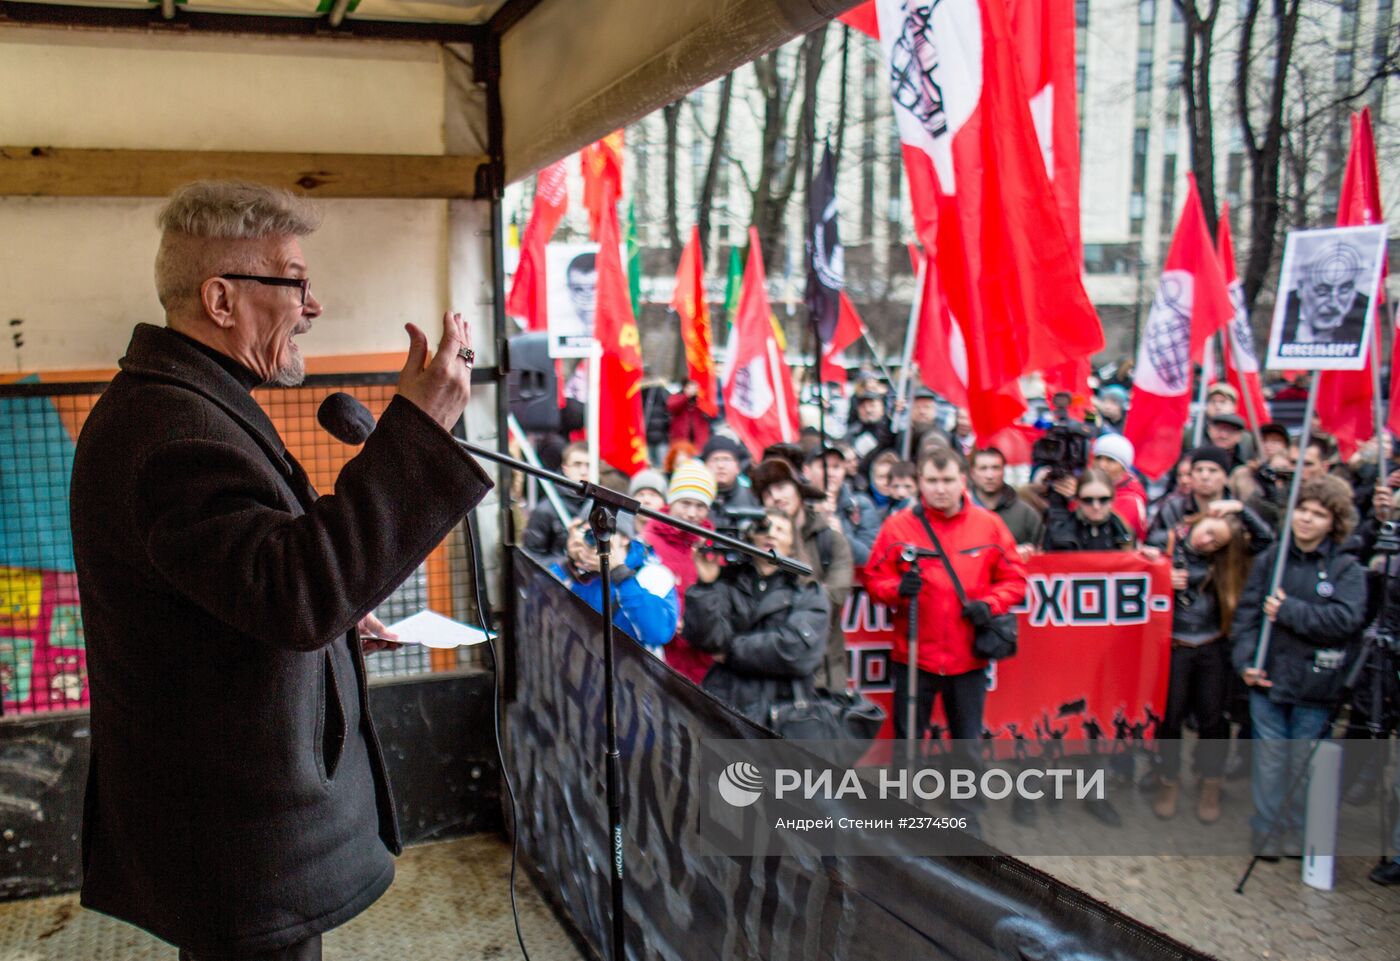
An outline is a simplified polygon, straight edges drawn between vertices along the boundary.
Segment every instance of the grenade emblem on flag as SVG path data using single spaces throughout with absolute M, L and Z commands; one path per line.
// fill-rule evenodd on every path
M 938 0 L 930 4 L 915 6 L 908 11 L 900 37 L 895 41 L 890 57 L 890 81 L 893 100 L 906 109 L 936 138 L 945 135 L 948 129 L 943 92 L 933 76 L 939 65 L 938 51 L 933 38 L 930 21 Z
M 1144 336 L 1147 355 L 1163 387 L 1170 393 L 1182 393 L 1188 388 L 1190 371 L 1191 285 L 1169 272 L 1163 275 L 1151 308 Z

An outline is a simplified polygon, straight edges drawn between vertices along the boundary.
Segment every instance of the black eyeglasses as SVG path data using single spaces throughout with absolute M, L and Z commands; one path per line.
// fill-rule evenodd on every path
M 1080 503 L 1093 506 L 1099 506 L 1111 503 L 1114 498 L 1105 496 L 1103 497 L 1078 497 Z
M 304 308 L 309 292 L 309 278 L 289 278 L 233 273 L 221 274 L 221 279 L 254 281 L 262 285 L 299 288 L 301 297 L 301 304 Z

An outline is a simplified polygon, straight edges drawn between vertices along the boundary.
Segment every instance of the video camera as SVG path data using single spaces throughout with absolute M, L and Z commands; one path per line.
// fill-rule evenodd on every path
M 1067 476 L 1079 477 L 1088 462 L 1089 451 L 1094 437 L 1093 429 L 1070 417 L 1067 407 L 1072 397 L 1064 392 L 1058 392 L 1052 397 L 1054 421 L 1043 436 L 1035 441 L 1032 447 L 1032 475 L 1044 468 L 1050 468 L 1044 479 L 1047 485 Z
M 1082 424 L 1072 423 L 1061 423 L 1050 427 L 1042 437 L 1036 440 L 1032 446 L 1033 473 L 1048 466 L 1049 472 L 1044 479 L 1048 484 L 1066 476 L 1079 476 L 1087 464 L 1089 451 L 1093 438 L 1091 430 Z
M 747 539 L 750 533 L 756 530 L 760 532 L 766 531 L 768 523 L 767 511 L 761 507 L 726 506 L 721 508 L 716 526 L 716 532 L 738 539 Z M 748 562 L 748 557 L 736 551 L 710 544 L 704 549 L 727 565 Z

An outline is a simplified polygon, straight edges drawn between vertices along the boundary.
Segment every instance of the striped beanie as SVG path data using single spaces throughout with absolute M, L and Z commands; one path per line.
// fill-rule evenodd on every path
M 713 476 L 700 460 L 691 460 L 677 467 L 672 475 L 666 495 L 666 503 L 670 505 L 681 499 L 689 499 L 698 501 L 709 507 L 713 502 L 717 492 L 716 482 Z

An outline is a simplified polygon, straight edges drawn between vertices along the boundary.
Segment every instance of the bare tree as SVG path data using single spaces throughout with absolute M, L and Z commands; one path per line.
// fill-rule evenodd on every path
M 820 77 L 826 30 L 824 26 L 804 37 L 796 54 L 796 63 L 789 77 L 783 63 L 784 52 L 781 48 L 754 61 L 755 80 L 762 102 L 762 120 L 758 168 L 750 186 L 752 198 L 752 222 L 758 231 L 765 263 L 776 264 L 784 234 L 789 204 L 796 188 L 798 175 L 804 169 L 814 141 L 817 84 Z M 802 94 L 795 130 L 790 131 L 792 107 L 800 87 Z
M 1213 234 L 1216 228 L 1214 120 L 1211 99 L 1211 70 L 1214 51 L 1214 32 L 1220 8 L 1220 0 L 1207 0 L 1203 5 L 1194 0 L 1172 0 L 1183 17 L 1184 39 L 1182 81 L 1187 110 L 1187 127 L 1191 153 L 1191 161 L 1208 227 Z
M 1241 279 L 1247 306 L 1253 307 L 1269 273 L 1278 236 L 1281 211 L 1280 169 L 1285 132 L 1285 111 L 1288 75 L 1296 37 L 1301 0 L 1276 0 L 1264 15 L 1272 32 L 1272 53 L 1267 59 L 1272 72 L 1259 75 L 1253 49 L 1256 34 L 1261 28 L 1261 0 L 1245 0 L 1236 65 L 1237 112 L 1250 173 L 1248 254 Z M 1262 89 L 1262 110 L 1254 109 L 1250 98 L 1256 76 Z
M 710 137 L 711 146 L 705 173 L 697 200 L 697 224 L 699 229 L 701 250 L 708 251 L 714 198 L 721 166 L 725 162 L 729 115 L 732 101 L 734 74 L 730 73 L 722 79 L 718 93 L 719 100 L 714 130 Z M 697 129 L 703 129 L 697 120 Z
M 679 128 L 681 113 L 681 103 L 677 101 L 662 108 L 665 131 L 665 216 L 666 238 L 671 252 L 672 260 L 678 264 L 682 248 L 679 229 L 679 219 L 677 203 L 677 175 L 679 143 Z

